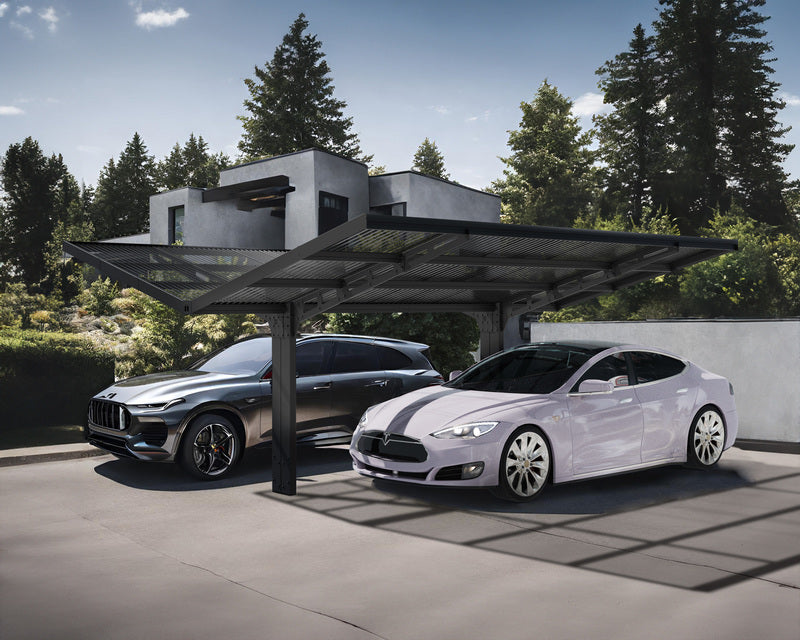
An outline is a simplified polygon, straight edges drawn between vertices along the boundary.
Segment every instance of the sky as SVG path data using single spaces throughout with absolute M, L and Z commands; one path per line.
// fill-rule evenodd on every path
M 471 0 L 309 0 L 305 1 L 239 0 L 0 0 L 0 153 L 31 135 L 48 155 L 61 153 L 70 172 L 81 182 L 94 186 L 103 167 L 138 132 L 155 159 L 163 159 L 176 143 L 184 144 L 191 132 L 204 138 L 213 152 L 223 151 L 236 161 L 247 90 L 243 81 L 268 62 L 298 13 L 304 12 L 326 55 L 337 98 L 345 101 L 363 150 L 389 171 L 410 170 L 417 147 L 427 137 L 436 142 L 452 180 L 483 190 L 501 176 L 504 166 L 499 157 L 508 156 L 508 131 L 519 128 L 521 101 L 529 102 L 545 78 L 573 101 L 583 128 L 590 128 L 592 115 L 604 109 L 594 70 L 627 48 L 635 26 L 641 22 L 648 31 L 658 14 L 658 0 L 538 0 L 478 2 Z M 784 166 L 793 179 L 800 179 L 800 4 L 795 0 L 768 0 L 761 13 L 772 17 L 765 25 L 775 58 L 773 79 L 781 84 L 779 95 L 788 103 L 778 120 L 793 129 L 784 140 L 797 145 Z

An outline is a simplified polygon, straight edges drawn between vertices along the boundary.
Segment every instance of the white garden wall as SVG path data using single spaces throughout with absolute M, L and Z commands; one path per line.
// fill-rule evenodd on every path
M 706 369 L 727 377 L 734 385 L 739 421 L 739 438 L 787 443 L 800 443 L 800 319 L 785 320 L 687 320 L 630 322 L 542 323 L 531 325 L 531 340 L 536 342 L 566 339 L 590 339 L 618 341 L 662 348 L 686 357 Z

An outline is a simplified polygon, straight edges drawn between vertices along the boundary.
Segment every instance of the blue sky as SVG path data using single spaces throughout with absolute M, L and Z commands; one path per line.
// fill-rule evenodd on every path
M 176 142 L 184 143 L 191 132 L 204 137 L 213 151 L 223 151 L 235 158 L 246 91 L 243 81 L 268 60 L 301 10 L 320 39 L 332 72 L 336 97 L 347 102 L 362 149 L 390 171 L 409 169 L 416 149 L 426 136 L 436 141 L 452 179 L 482 189 L 503 174 L 499 157 L 507 154 L 507 131 L 518 127 L 521 101 L 530 101 L 544 78 L 573 100 L 585 128 L 602 104 L 594 72 L 601 64 L 627 48 L 634 26 L 640 21 L 647 29 L 657 16 L 658 0 L 543 0 L 476 2 L 469 0 L 387 1 L 333 0 L 289 2 L 223 0 L 128 1 L 0 0 L 0 152 L 32 135 L 47 153 L 61 153 L 76 179 L 95 185 L 102 166 L 138 131 L 156 159 L 162 159 Z M 800 6 L 796 0 L 768 0 L 761 12 L 773 18 L 765 24 L 776 55 L 775 77 L 788 104 L 780 115 L 781 124 L 794 126 L 786 141 L 800 145 L 800 47 L 796 44 L 800 23 Z M 800 147 L 788 159 L 786 168 L 793 178 L 800 178 Z

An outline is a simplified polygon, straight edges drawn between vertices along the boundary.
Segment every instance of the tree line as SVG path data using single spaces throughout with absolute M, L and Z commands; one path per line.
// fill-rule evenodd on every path
M 598 83 L 609 111 L 594 118 L 592 129 L 582 131 L 571 100 L 545 78 L 529 102 L 522 102 L 519 128 L 510 132 L 503 176 L 486 187 L 502 197 L 502 221 L 512 223 L 740 237 L 742 251 L 673 276 L 669 275 L 551 317 L 555 318 L 631 318 L 658 315 L 800 315 L 800 257 L 798 216 L 800 185 L 790 182 L 782 164 L 792 147 L 783 141 L 787 129 L 777 121 L 782 107 L 764 27 L 767 17 L 758 12 L 766 0 L 659 0 L 660 14 L 649 28 L 636 24 L 626 49 L 597 68 Z M 61 241 L 124 236 L 147 232 L 150 194 L 181 186 L 214 187 L 222 170 L 234 161 L 223 153 L 212 153 L 201 136 L 193 135 L 157 162 L 137 132 L 117 158 L 107 161 L 94 187 L 77 184 L 59 155 L 45 157 L 37 141 L 30 137 L 7 148 L 0 167 L 3 194 L 0 203 L 0 286 L 19 281 L 36 291 L 69 299 L 83 287 L 78 271 L 61 260 Z M 268 61 L 248 78 L 238 162 L 316 147 L 370 164 L 372 174 L 383 171 L 362 149 L 345 101 L 336 97 L 331 73 L 320 42 L 301 13 Z M 431 137 L 424 138 L 413 159 L 413 169 L 448 180 L 443 156 Z

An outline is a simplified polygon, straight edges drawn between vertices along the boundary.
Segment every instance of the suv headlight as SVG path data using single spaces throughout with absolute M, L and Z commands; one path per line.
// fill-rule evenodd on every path
M 185 402 L 185 398 L 178 398 L 166 402 L 146 404 L 142 404 L 128 405 L 145 411 L 153 411 L 153 412 L 166 410 L 175 405 Z
M 482 436 L 489 432 L 499 424 L 499 422 L 475 422 L 446 428 L 432 433 L 431 436 L 441 439 L 473 439 Z

